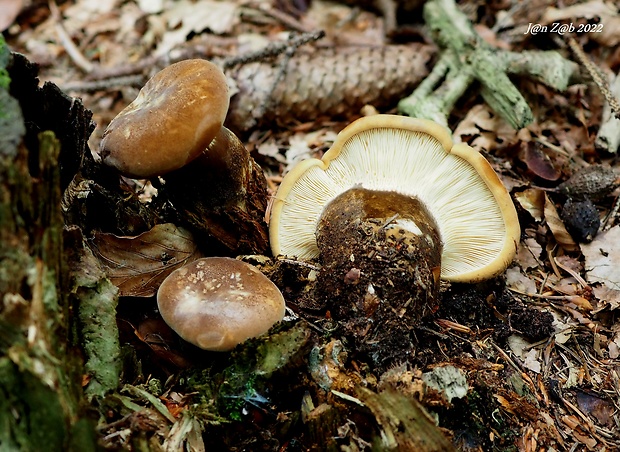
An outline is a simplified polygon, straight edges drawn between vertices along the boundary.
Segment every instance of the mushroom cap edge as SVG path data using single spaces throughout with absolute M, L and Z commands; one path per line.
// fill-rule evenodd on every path
M 493 196 L 503 217 L 505 229 L 504 240 L 502 248 L 493 259 L 481 268 L 449 276 L 442 274 L 442 279 L 455 282 L 465 282 L 472 283 L 491 278 L 500 274 L 505 270 L 515 256 L 520 236 L 520 227 L 516 211 L 509 194 L 490 164 L 479 152 L 464 143 L 454 144 L 448 129 L 430 120 L 394 115 L 375 115 L 361 118 L 351 123 L 340 132 L 332 146 L 320 159 L 307 159 L 297 164 L 284 178 L 273 200 L 269 225 L 270 241 L 272 252 L 275 256 L 283 254 L 279 234 L 279 230 L 282 212 L 286 199 L 300 177 L 314 167 L 324 171 L 328 169 L 331 162 L 339 156 L 344 146 L 350 138 L 360 133 L 373 129 L 385 128 L 400 129 L 427 134 L 436 139 L 447 153 L 460 158 L 474 168 Z

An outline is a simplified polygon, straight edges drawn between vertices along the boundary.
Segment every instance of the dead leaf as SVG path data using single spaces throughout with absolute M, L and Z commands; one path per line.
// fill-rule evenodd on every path
M 521 293 L 526 294 L 533 294 L 537 293 L 537 288 L 535 282 L 522 273 L 517 266 L 510 268 L 506 271 L 506 283 L 508 287 L 513 289 Z
M 574 251 L 579 249 L 577 244 L 574 241 L 566 229 L 552 201 L 545 194 L 545 202 L 544 213 L 546 222 L 558 244 L 568 251 Z
M 600 233 L 590 244 L 581 244 L 581 250 L 585 257 L 586 277 L 589 282 L 600 282 L 609 289 L 620 290 L 620 267 L 618 264 L 620 261 L 620 226 L 615 226 L 607 231 Z
M 193 2 L 186 0 L 181 0 L 172 4 L 164 13 L 170 31 L 165 34 L 156 51 L 157 55 L 163 55 L 178 45 L 185 42 L 191 33 L 199 33 L 207 29 L 216 34 L 222 34 L 230 32 L 239 21 L 239 8 L 235 2 L 227 2 L 204 0 Z
M 620 355 L 620 331 L 615 331 L 615 334 L 613 340 L 610 340 L 608 344 L 609 356 L 612 359 L 617 359 Z M 618 324 L 616 328 L 620 330 L 620 324 L 619 326 Z
M 581 262 L 577 259 L 573 257 L 566 255 L 555 257 L 556 263 L 565 269 L 570 270 L 576 273 L 581 273 L 583 266 Z
M 286 163 L 286 159 L 280 152 L 279 146 L 277 144 L 274 138 L 271 138 L 266 141 L 262 143 L 257 146 L 257 152 L 261 155 L 271 157 L 275 159 L 280 163 Z
M 529 402 L 525 397 L 519 396 L 515 391 L 502 391 L 504 394 L 494 394 L 495 398 L 504 410 L 510 414 L 531 420 L 537 419 L 539 411 L 533 403 Z
M 515 193 L 515 198 L 524 209 L 538 222 L 542 221 L 545 203 L 545 191 L 538 189 L 527 189 L 523 191 Z
M 589 414 L 598 420 L 603 425 L 608 427 L 612 425 L 613 421 L 612 417 L 615 410 L 614 405 L 609 400 L 598 397 L 598 396 L 581 391 L 577 391 L 576 396 L 576 400 L 579 407 L 582 411 Z
M 516 261 L 522 269 L 526 270 L 539 267 L 541 264 L 540 257 L 542 253 L 542 247 L 536 240 L 534 237 L 528 237 L 522 241 L 522 246 L 519 246 L 516 258 Z
M 598 307 L 595 312 L 597 312 L 603 309 L 608 308 L 612 310 L 616 309 L 620 307 L 620 290 L 612 289 L 604 285 L 593 287 L 593 292 L 596 298 L 602 302 L 602 306 Z
M 119 288 L 121 296 L 148 297 L 153 296 L 166 276 L 176 269 L 200 257 L 200 254 L 190 232 L 169 223 L 155 226 L 149 231 L 134 237 L 121 237 L 107 233 L 96 233 L 90 243 L 93 253 L 97 257 L 113 284 Z
M 23 6 L 23 0 L 0 0 L 0 30 L 6 30 L 14 21 L 17 17 L 21 10 Z
M 464 119 L 459 123 L 453 135 L 456 141 L 466 142 L 476 150 L 482 150 L 491 151 L 495 149 L 499 146 L 507 146 L 517 142 L 517 132 L 511 127 L 499 116 L 494 114 L 486 104 L 480 104 L 471 108 Z
M 527 143 L 522 143 L 522 151 L 519 156 L 519 157 L 526 165 L 529 171 L 538 177 L 548 181 L 556 181 L 561 175 L 560 171 L 557 170 L 550 159 L 545 153 L 539 143 L 531 141 Z
M 539 358 L 539 353 L 537 349 L 531 347 L 532 344 L 519 335 L 514 334 L 508 337 L 508 345 L 512 352 L 521 359 L 525 367 L 536 373 L 540 373 L 542 368 Z

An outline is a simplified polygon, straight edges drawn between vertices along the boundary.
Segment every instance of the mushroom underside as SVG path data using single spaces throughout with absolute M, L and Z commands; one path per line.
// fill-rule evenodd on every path
M 325 206 L 340 194 L 355 187 L 379 191 L 390 191 L 418 199 L 427 209 L 436 222 L 443 243 L 442 260 L 442 279 L 454 281 L 477 281 L 494 276 L 503 270 L 514 254 L 513 228 L 507 228 L 507 218 L 517 220 L 509 196 L 487 162 L 473 149 L 467 154 L 482 170 L 461 156 L 450 153 L 439 140 L 428 134 L 415 131 L 384 128 L 366 130 L 350 137 L 342 144 L 333 147 L 322 160 L 307 161 L 294 176 L 282 183 L 284 190 L 278 192 L 272 211 L 271 232 L 272 252 L 305 259 L 318 257 L 319 253 L 316 238 L 316 229 Z M 334 149 L 339 152 L 328 155 Z

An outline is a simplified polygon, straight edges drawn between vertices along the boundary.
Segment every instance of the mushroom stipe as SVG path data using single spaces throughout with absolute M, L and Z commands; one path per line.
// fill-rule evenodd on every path
M 411 336 L 412 328 L 425 316 L 437 309 L 440 274 L 441 244 L 432 219 L 417 200 L 392 192 L 371 192 L 354 188 L 343 193 L 327 206 L 318 227 L 317 239 L 322 267 L 318 276 L 316 295 L 339 322 L 344 334 L 355 343 L 354 349 L 368 356 L 375 367 L 389 366 L 394 360 L 405 360 L 415 349 Z M 397 213 L 408 210 L 403 207 L 409 207 L 412 214 L 407 216 Z

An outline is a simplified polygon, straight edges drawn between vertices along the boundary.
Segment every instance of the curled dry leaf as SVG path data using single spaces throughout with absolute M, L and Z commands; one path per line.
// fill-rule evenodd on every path
M 546 222 L 555 239 L 561 247 L 568 251 L 573 251 L 578 250 L 578 246 L 568 232 L 557 211 L 552 201 L 545 194 L 545 201 L 544 214 Z
M 524 209 L 538 222 L 542 221 L 544 214 L 545 198 L 545 194 L 543 190 L 531 188 L 533 189 L 527 189 L 521 192 L 515 193 L 515 198 L 522 208 Z
M 592 0 L 586 2 L 573 5 L 568 7 L 566 6 L 560 8 L 554 7 L 548 7 L 541 19 L 541 23 L 550 24 L 554 22 L 579 18 L 584 18 L 590 20 L 594 20 L 598 19 L 598 23 L 603 26 L 595 28 L 598 32 L 589 34 L 592 39 L 606 46 L 614 47 L 620 43 L 620 16 L 617 10 L 613 5 L 613 2 L 605 2 L 601 0 Z
M 120 296 L 149 297 L 154 295 L 162 281 L 174 270 L 202 256 L 201 255 L 191 233 L 170 223 L 155 226 L 149 231 L 135 237 L 119 236 L 107 233 L 96 233 L 90 243 L 93 253 L 101 263 L 111 281 L 120 289 Z
M 364 105 L 371 104 L 378 108 L 389 106 L 411 91 L 428 73 L 426 66 L 431 54 L 429 46 L 412 44 L 407 46 L 393 46 L 354 48 L 322 48 L 310 53 L 299 53 L 293 56 L 283 70 L 278 61 L 271 63 L 258 62 L 248 64 L 229 74 L 235 81 L 238 91 L 232 98 L 226 125 L 237 132 L 250 130 L 262 124 L 270 125 L 278 122 L 311 121 L 323 115 L 331 117 L 351 117 L 357 115 Z
M 531 141 L 527 143 L 523 143 L 523 149 L 519 156 L 519 157 L 526 165 L 529 171 L 534 175 L 544 180 L 553 181 L 557 180 L 562 174 L 555 168 L 552 161 L 545 153 L 540 144 Z

